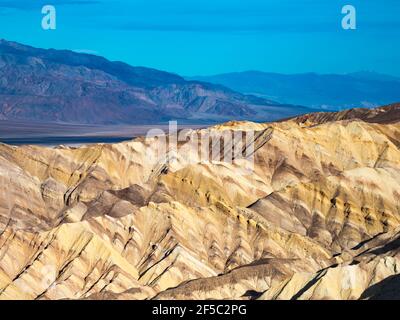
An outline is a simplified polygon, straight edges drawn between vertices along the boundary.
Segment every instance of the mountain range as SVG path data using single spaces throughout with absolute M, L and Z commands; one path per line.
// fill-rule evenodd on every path
M 138 124 L 163 122 L 173 119 L 195 122 L 207 122 L 222 121 L 231 119 L 276 120 L 282 117 L 309 112 L 308 108 L 280 104 L 264 98 L 239 93 L 223 86 L 197 81 L 188 81 L 178 75 L 144 67 L 134 67 L 122 62 L 113 62 L 98 56 L 64 50 L 40 49 L 0 39 L 0 120 L 19 120 L 51 122 L 104 124 Z
M 203 76 L 187 78 L 193 80 L 206 81 L 211 83 L 223 85 L 240 92 L 244 94 L 252 94 L 282 103 L 297 104 L 319 109 L 325 109 L 340 110 L 359 107 L 366 107 L 370 108 L 389 104 L 400 101 L 400 78 L 373 72 L 359 72 L 347 74 L 325 74 L 309 73 L 288 75 L 288 74 L 271 73 L 255 71 L 249 71 L 247 72 L 242 72 L 222 74 L 213 76 Z

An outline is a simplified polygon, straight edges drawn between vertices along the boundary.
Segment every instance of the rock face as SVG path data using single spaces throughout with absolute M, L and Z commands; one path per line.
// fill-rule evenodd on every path
M 394 116 L 397 106 L 374 110 L 362 120 L 358 117 L 343 118 L 341 114 L 317 115 L 277 123 L 261 124 L 246 122 L 233 122 L 201 130 L 186 132 L 188 139 L 179 143 L 176 151 L 171 142 L 162 153 L 165 137 L 141 138 L 120 144 L 49 148 L 31 146 L 15 147 L 0 144 L 0 299 L 368 299 L 399 298 L 400 242 L 400 118 Z M 198 161 L 199 154 L 190 143 L 203 134 L 222 133 L 250 135 L 241 152 L 252 150 L 252 157 L 228 162 L 214 157 L 212 161 Z M 392 121 L 379 121 L 389 115 Z
M 70 123 L 107 124 L 134 124 L 157 123 L 174 119 L 183 119 L 191 121 L 221 121 L 221 120 L 257 118 L 264 121 L 284 117 L 307 112 L 305 108 L 281 105 L 268 100 L 235 92 L 222 86 L 196 81 L 187 81 L 178 75 L 142 67 L 133 67 L 121 62 L 112 62 L 101 57 L 67 51 L 37 49 L 17 43 L 0 40 L 0 120 L 23 120 Z

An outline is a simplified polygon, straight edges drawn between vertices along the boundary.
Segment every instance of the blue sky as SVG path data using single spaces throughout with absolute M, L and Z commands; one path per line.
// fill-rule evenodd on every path
M 0 0 L 0 37 L 39 47 L 78 50 L 97 53 L 112 60 L 121 60 L 131 64 L 152 67 L 185 75 L 207 75 L 228 72 L 252 70 L 286 73 L 316 72 L 323 73 L 344 73 L 365 70 L 373 71 L 400 76 L 400 0 L 394 0 L 182 0 Z M 57 31 L 45 31 L 41 29 L 41 9 L 44 4 L 53 4 L 57 10 Z M 356 6 L 358 23 L 357 30 L 342 30 L 341 25 L 341 9 L 346 3 Z

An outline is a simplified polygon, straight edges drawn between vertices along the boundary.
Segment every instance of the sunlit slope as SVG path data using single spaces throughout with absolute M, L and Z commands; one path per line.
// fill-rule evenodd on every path
M 246 299 L 253 298 L 276 299 L 347 299 L 370 298 L 387 293 L 398 272 L 399 254 L 397 236 L 400 225 L 400 124 L 394 116 L 391 121 L 365 121 L 352 117 L 343 118 L 340 114 L 331 114 L 322 118 L 313 115 L 306 119 L 267 124 L 233 122 L 190 133 L 221 132 L 255 132 L 253 139 L 243 149 L 254 149 L 254 164 L 244 159 L 230 163 L 222 161 L 200 161 L 198 152 L 184 143 L 178 144 L 178 152 L 172 156 L 169 149 L 160 157 L 162 138 L 143 139 L 112 145 L 95 145 L 76 148 L 61 147 L 57 148 L 0 146 L 0 299 L 134 299 L 155 298 L 210 299 L 217 298 Z M 393 110 L 389 107 L 379 112 L 380 117 Z

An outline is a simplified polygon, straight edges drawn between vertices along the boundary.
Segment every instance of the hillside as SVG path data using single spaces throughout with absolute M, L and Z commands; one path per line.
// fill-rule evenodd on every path
M 397 105 L 364 112 L 362 117 L 347 117 L 331 113 L 329 119 L 315 115 L 307 116 L 308 122 L 295 119 L 273 123 L 231 122 L 201 130 L 189 131 L 191 138 L 180 145 L 176 156 L 170 148 L 157 157 L 162 142 L 161 138 L 139 139 L 118 144 L 49 148 L 33 146 L 14 147 L 0 144 L 0 299 L 362 299 L 399 298 L 400 242 L 400 119 Z M 249 173 L 250 159 L 230 163 L 215 159 L 211 162 L 197 161 L 199 154 L 189 145 L 201 133 L 247 133 L 251 131 L 256 133 L 245 148 L 254 150 L 254 169 Z

